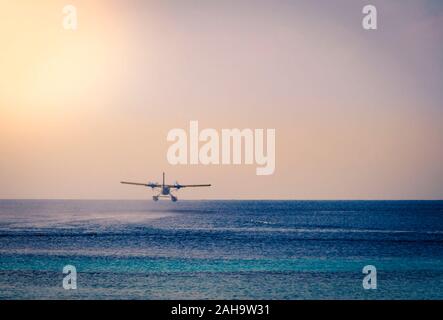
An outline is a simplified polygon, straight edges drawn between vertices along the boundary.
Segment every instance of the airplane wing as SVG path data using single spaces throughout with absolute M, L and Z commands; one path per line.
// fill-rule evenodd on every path
M 161 185 L 156 183 L 144 183 L 128 182 L 123 181 L 120 183 L 125 184 L 141 186 L 145 186 L 147 187 L 156 188 L 161 187 Z
M 209 187 L 212 185 L 210 184 L 200 184 L 188 185 L 175 184 L 171 185 L 167 185 L 167 187 L 171 188 L 182 189 L 180 188 L 195 187 Z

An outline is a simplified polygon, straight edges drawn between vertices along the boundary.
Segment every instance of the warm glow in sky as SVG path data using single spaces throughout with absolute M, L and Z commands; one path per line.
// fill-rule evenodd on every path
M 147 1 L 137 0 L 67 1 L 57 0 L 0 0 L 0 198 L 149 198 L 152 191 L 118 184 L 120 180 L 161 181 L 161 172 L 166 170 L 168 182 L 193 183 L 213 183 L 213 188 L 179 192 L 183 199 L 216 198 L 295 199 L 443 199 L 443 2 L 406 0 L 370 1 L 378 8 L 378 31 L 364 31 L 361 26 L 363 1 L 349 0 L 298 1 L 232 0 Z M 168 131 L 173 128 L 187 128 L 190 120 L 198 120 L 201 128 L 276 128 L 276 172 L 270 176 L 255 176 L 256 165 L 226 166 L 171 166 L 166 159 Z M 78 31 L 64 30 L 62 9 L 67 4 L 76 5 L 78 12 Z

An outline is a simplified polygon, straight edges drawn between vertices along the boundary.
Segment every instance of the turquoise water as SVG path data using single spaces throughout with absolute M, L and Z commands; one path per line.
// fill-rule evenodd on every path
M 24 201 L 2 200 L 0 204 L 0 298 L 5 299 L 267 299 L 443 299 L 443 201 L 182 201 L 177 203 L 138 201 Z M 78 277 L 78 290 L 64 290 L 62 286 L 62 269 L 67 264 L 76 266 Z M 366 265 L 376 265 L 378 289 L 364 291 L 362 268 Z

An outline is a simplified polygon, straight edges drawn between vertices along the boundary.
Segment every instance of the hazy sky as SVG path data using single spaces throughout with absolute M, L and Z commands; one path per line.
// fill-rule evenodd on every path
M 118 184 L 120 180 L 161 181 L 161 171 L 166 171 L 168 182 L 193 183 L 213 183 L 213 188 L 180 191 L 179 198 L 338 199 L 443 199 L 443 1 L 391 0 L 255 1 L 195 0 L 158 1 L 126 0 L 19 1 L 0 0 L 0 198 L 149 198 L 151 190 Z M 168 131 L 173 128 L 187 128 L 190 120 L 198 120 L 201 128 L 276 128 L 276 172 L 269 176 L 255 176 L 255 165 L 227 166 L 172 166 L 166 161 Z M 378 8 L 378 31 L 367 31 L 362 28 L 362 7 L 371 3 Z M 62 9 L 65 4 L 74 4 L 78 11 L 78 31 L 64 30 Z

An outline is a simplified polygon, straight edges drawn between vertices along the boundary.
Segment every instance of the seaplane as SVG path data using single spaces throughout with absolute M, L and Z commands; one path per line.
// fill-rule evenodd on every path
M 183 188 L 196 187 L 210 187 L 212 184 L 202 184 L 184 185 L 177 182 L 173 184 L 165 184 L 165 174 L 163 171 L 163 179 L 162 184 L 155 182 L 142 183 L 132 182 L 121 181 L 121 184 L 124 184 L 140 186 L 149 187 L 153 190 L 157 190 L 160 192 L 152 197 L 154 201 L 158 201 L 160 197 L 161 198 L 170 198 L 171 201 L 176 202 L 179 198 L 173 194 L 173 191 L 177 191 Z

